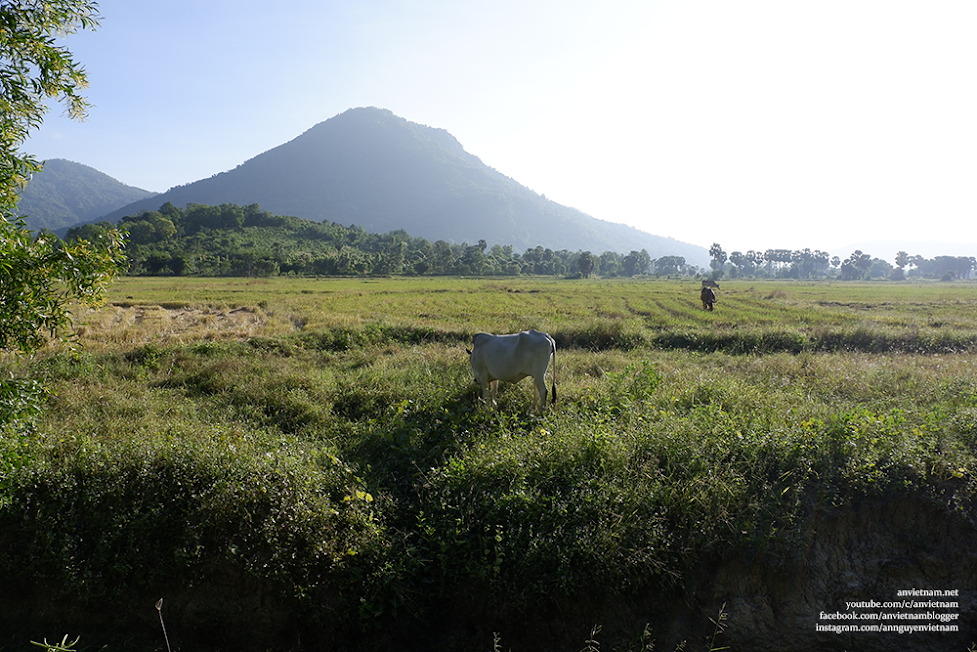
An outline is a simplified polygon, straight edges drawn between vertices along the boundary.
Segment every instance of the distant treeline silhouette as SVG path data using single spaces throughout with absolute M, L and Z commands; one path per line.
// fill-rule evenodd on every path
M 314 276 L 403 275 L 541 275 L 586 277 L 596 273 L 606 277 L 644 275 L 656 261 L 669 274 L 697 274 L 703 270 L 685 263 L 684 257 L 670 255 L 653 262 L 645 249 L 624 254 L 607 251 L 598 255 L 585 251 L 553 250 L 539 246 L 517 254 L 511 245 L 487 245 L 486 240 L 460 244 L 416 238 L 402 230 L 376 235 L 358 227 L 272 214 L 255 204 L 244 207 L 228 203 L 217 206 L 190 204 L 184 210 L 168 202 L 155 211 L 147 211 L 122 218 L 117 226 L 128 233 L 127 255 L 130 275 L 220 276 L 256 276 L 291 275 Z M 65 238 L 96 240 L 114 226 L 107 221 L 71 228 Z
M 901 251 L 897 253 L 892 263 L 855 249 L 845 260 L 820 250 L 810 250 L 768 249 L 764 251 L 733 252 L 727 255 L 719 243 L 714 243 L 709 250 L 713 278 L 759 277 L 808 279 L 813 278 L 837 278 L 843 280 L 887 279 L 902 280 L 913 277 L 946 280 L 969 279 L 977 268 L 977 258 L 961 256 L 938 256 L 931 259 Z
M 271 214 L 256 204 L 241 206 L 230 204 L 213 206 L 190 203 L 185 210 L 167 202 L 157 210 L 125 216 L 117 226 L 128 233 L 127 255 L 130 275 L 220 276 L 266 276 L 281 275 L 324 276 L 411 275 L 543 275 L 578 278 L 594 275 L 608 277 L 709 275 L 713 278 L 838 278 L 844 280 L 920 277 L 948 280 L 970 278 L 977 266 L 975 257 L 938 256 L 932 260 L 900 252 L 893 264 L 856 250 L 845 260 L 822 251 L 773 249 L 726 254 L 718 243 L 710 247 L 711 271 L 687 263 L 683 256 L 667 255 L 653 260 L 645 249 L 628 253 L 555 250 L 538 246 L 517 254 L 511 245 L 487 244 L 486 240 L 459 244 L 414 237 L 402 230 L 380 234 L 368 233 L 364 228 Z M 70 228 L 65 239 L 98 240 L 113 225 L 107 221 Z

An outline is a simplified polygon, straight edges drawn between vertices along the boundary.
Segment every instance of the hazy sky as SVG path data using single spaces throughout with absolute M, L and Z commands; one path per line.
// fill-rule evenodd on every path
M 92 110 L 86 123 L 71 123 L 55 108 L 25 149 L 44 158 L 64 158 L 89 165 L 133 186 L 161 191 L 227 170 L 352 107 L 377 105 L 411 121 L 446 129 L 483 162 L 549 198 L 597 217 L 704 246 L 718 241 L 725 250 L 808 247 L 831 250 L 868 239 L 977 243 L 977 2 L 933 0 L 537 0 L 263 0 L 100 0 L 101 28 L 65 40 L 89 73 Z

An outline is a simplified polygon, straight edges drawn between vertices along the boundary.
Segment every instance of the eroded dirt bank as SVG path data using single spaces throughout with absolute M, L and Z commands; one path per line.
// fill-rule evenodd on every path
M 463 592 L 420 624 L 403 612 L 382 622 L 369 636 L 341 634 L 327 618 L 312 622 L 281 601 L 279 588 L 220 569 L 192 586 L 181 583 L 159 588 L 166 599 L 167 629 L 175 650 L 378 650 L 458 652 L 501 650 L 516 652 L 579 652 L 592 641 L 590 649 L 671 652 L 684 640 L 686 652 L 709 650 L 711 645 L 735 651 L 762 652 L 878 651 L 965 652 L 977 641 L 977 527 L 965 510 L 953 508 L 948 497 L 908 496 L 867 500 L 856 507 L 822 509 L 799 539 L 792 562 L 778 566 L 765 556 L 732 555 L 699 564 L 693 576 L 685 578 L 684 589 L 671 595 L 649 594 L 600 602 L 585 594 L 530 613 L 512 611 L 502 614 L 486 608 L 487 600 Z M 81 633 L 88 646 L 124 641 L 130 649 L 164 649 L 155 602 L 161 595 L 150 595 L 122 610 L 81 609 L 57 597 L 57 587 L 6 583 L 0 596 L 0 639 L 17 650 L 30 639 Z M 938 616 L 923 619 L 861 620 L 822 619 L 821 614 L 870 613 L 905 614 L 922 613 L 945 614 L 958 631 L 900 633 L 861 632 L 840 634 L 817 630 L 817 626 L 939 624 Z M 848 608 L 848 603 L 887 603 L 906 600 L 935 605 L 926 607 L 887 606 Z M 899 596 L 900 590 L 959 592 L 944 596 Z M 711 621 L 725 613 L 724 631 L 719 633 Z M 641 639 L 645 624 L 649 624 L 651 636 Z
M 961 511 L 954 511 L 947 498 L 907 496 L 869 500 L 855 508 L 827 509 L 818 514 L 799 543 L 795 562 L 781 569 L 763 559 L 737 557 L 703 566 L 691 583 L 685 606 L 690 618 L 716 613 L 725 603 L 726 631 L 718 640 L 736 650 L 791 652 L 813 652 L 818 650 L 885 651 L 904 649 L 919 652 L 967 651 L 977 638 L 977 528 Z M 927 625 L 931 624 L 957 625 L 957 632 L 879 632 L 835 633 L 824 630 L 825 626 Z M 838 614 L 883 615 L 879 620 L 853 620 L 838 618 Z M 918 618 L 914 615 L 931 613 L 934 617 Z M 916 605 L 886 604 L 909 601 Z M 946 595 L 927 594 L 945 590 Z M 915 588 L 917 595 L 905 595 Z M 672 631 L 672 639 L 682 634 Z M 849 602 L 862 605 L 849 608 Z
M 717 648 L 748 652 L 890 652 L 897 649 L 918 652 L 967 652 L 977 640 L 977 532 L 973 519 L 950 503 L 950 490 L 942 497 L 913 495 L 867 500 L 857 507 L 823 508 L 797 542 L 792 561 L 778 566 L 765 556 L 733 555 L 700 564 L 693 576 L 686 578 L 684 595 L 648 595 L 595 605 L 584 595 L 518 622 L 481 613 L 475 604 L 460 602 L 441 622 L 443 634 L 426 649 L 492 650 L 492 632 L 502 632 L 502 650 L 572 652 L 585 649 L 595 625 L 602 626 L 594 637 L 601 650 L 641 650 L 653 638 L 655 651 L 683 650 L 697 652 Z M 925 625 L 956 625 L 956 632 L 824 632 L 826 626 Z M 884 620 L 848 620 L 835 616 L 851 614 L 887 614 Z M 944 591 L 958 595 L 898 595 L 912 588 L 924 592 Z M 643 624 L 649 623 L 651 636 L 642 639 Z M 725 614 L 721 633 L 713 623 Z M 910 600 L 917 606 L 885 604 Z M 934 614 L 920 620 L 913 614 Z M 458 623 L 467 620 L 467 630 Z

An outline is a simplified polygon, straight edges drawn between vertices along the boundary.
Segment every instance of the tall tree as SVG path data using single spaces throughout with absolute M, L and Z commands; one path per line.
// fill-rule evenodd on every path
M 80 92 L 88 85 L 85 71 L 66 48 L 55 44 L 55 37 L 74 33 L 81 29 L 94 29 L 97 25 L 97 3 L 87 0 L 3 0 L 0 4 L 0 151 L 0 202 L 5 207 L 16 206 L 17 192 L 40 166 L 35 157 L 18 150 L 32 132 L 40 127 L 50 99 L 64 102 L 66 113 L 73 119 L 85 119 L 89 105 Z
M 869 254 L 865 254 L 860 250 L 856 250 L 841 264 L 841 276 L 843 280 L 857 280 L 867 277 L 872 263 L 872 258 Z
M 895 263 L 897 267 L 902 268 L 906 267 L 910 260 L 908 253 L 904 251 L 898 251 L 895 258 Z
M 735 267 L 733 271 L 733 275 L 741 275 L 751 273 L 753 272 L 752 261 L 748 255 L 738 251 L 734 251 L 729 254 L 729 260 Z
M 713 270 L 712 278 L 720 278 L 723 274 L 723 269 L 727 259 L 727 254 L 718 243 L 713 243 L 709 250 L 709 254 L 712 258 L 710 265 Z
M 646 273 L 650 265 L 651 261 L 650 257 L 647 251 L 643 249 L 640 252 L 633 250 L 625 257 L 622 262 L 624 270 L 624 274 L 629 277 Z
M 655 261 L 655 269 L 657 274 L 666 275 L 677 274 L 681 274 L 683 268 L 686 264 L 685 258 L 680 256 L 663 256 Z
M 583 278 L 589 278 L 595 266 L 595 259 L 591 252 L 587 251 L 583 251 L 580 255 L 577 261 L 578 268 Z
M 121 236 L 114 229 L 91 241 L 81 240 L 68 244 L 49 234 L 33 235 L 22 221 L 12 220 L 19 191 L 31 174 L 41 168 L 33 156 L 18 151 L 32 131 L 40 127 L 49 100 L 62 101 L 70 118 L 83 119 L 89 106 L 80 93 L 88 84 L 83 70 L 66 48 L 56 45 L 54 39 L 84 29 L 93 29 L 97 24 L 97 4 L 88 0 L 1 0 L 0 5 L 0 347 L 29 353 L 70 325 L 69 303 L 78 300 L 91 303 L 100 299 L 104 287 L 123 261 Z

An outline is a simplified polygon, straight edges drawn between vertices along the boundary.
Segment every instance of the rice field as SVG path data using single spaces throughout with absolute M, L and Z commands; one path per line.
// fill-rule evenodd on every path
M 765 345 L 762 341 L 790 343 L 787 350 L 970 350 L 977 341 L 977 288 L 971 283 L 811 283 L 731 281 L 723 284 L 714 313 L 701 310 L 696 282 L 631 280 L 581 281 L 519 279 L 509 280 L 438 278 L 343 279 L 277 278 L 273 279 L 123 278 L 110 290 L 108 306 L 78 316 L 82 340 L 90 345 L 123 346 L 149 340 L 231 339 L 252 336 L 276 336 L 301 331 L 360 327 L 367 324 L 466 337 L 477 332 L 513 332 L 533 328 L 565 336 L 566 343 L 588 345 L 587 333 L 603 333 L 609 346 L 648 344 L 671 348 L 715 348 L 749 352 Z
M 708 649 L 718 630 L 709 621 L 722 603 L 676 614 L 702 565 L 729 558 L 764 559 L 766 568 L 790 567 L 811 543 L 811 522 L 827 513 L 909 495 L 956 523 L 973 524 L 977 466 L 977 285 L 970 283 L 867 283 L 723 282 L 714 313 L 700 309 L 697 281 L 416 278 L 292 279 L 123 278 L 111 288 L 104 307 L 79 313 L 75 352 L 53 345 L 31 360 L 5 358 L 1 370 L 9 377 L 44 386 L 44 409 L 27 431 L 0 440 L 0 577 L 30 597 L 1 605 L 18 625 L 0 644 L 19 650 L 52 630 L 80 633 L 93 645 L 114 644 L 160 649 L 140 607 L 164 595 L 173 615 L 168 627 L 185 649 L 493 649 L 493 631 L 513 650 L 579 650 L 595 623 L 603 623 L 603 649 L 647 650 L 647 632 L 657 632 L 660 649 Z M 548 331 L 558 342 L 559 403 L 542 415 L 532 414 L 529 382 L 502 386 L 498 413 L 479 406 L 465 350 L 475 332 L 513 332 L 530 328 Z M 751 616 L 733 610 L 720 642 L 751 650 Z M 858 579 L 850 577 L 817 600 L 852 599 Z

